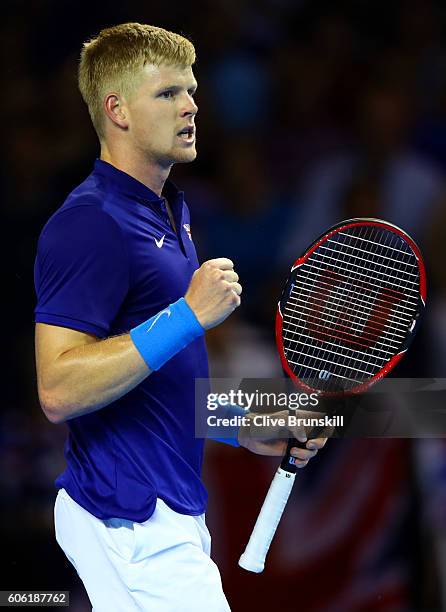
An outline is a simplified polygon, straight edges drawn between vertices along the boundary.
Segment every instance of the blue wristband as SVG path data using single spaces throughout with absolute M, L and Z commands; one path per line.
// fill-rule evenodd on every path
M 219 417 L 226 418 L 230 418 L 236 416 L 244 417 L 250 411 L 237 405 L 232 404 L 225 406 L 219 405 L 218 411 L 217 413 Z M 235 447 L 239 447 L 238 436 L 239 426 L 229 426 L 224 428 L 231 437 L 221 437 L 211 438 L 214 440 Z
M 184 298 L 180 299 L 130 331 L 131 338 L 135 346 L 150 369 L 154 371 L 159 369 L 176 354 L 197 338 L 204 334 L 204 330 Z

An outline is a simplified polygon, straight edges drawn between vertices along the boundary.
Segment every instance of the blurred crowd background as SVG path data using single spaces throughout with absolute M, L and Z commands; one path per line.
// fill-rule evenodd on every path
M 124 21 L 139 21 L 172 29 L 190 37 L 197 47 L 198 159 L 191 165 L 174 168 L 172 177 L 185 190 L 192 216 L 191 230 L 202 260 L 223 255 L 234 260 L 245 289 L 241 309 L 208 336 L 213 376 L 280 376 L 274 345 L 273 320 L 280 285 L 288 268 L 300 251 L 331 223 L 355 216 L 381 217 L 400 225 L 417 240 L 426 256 L 429 283 L 428 306 L 423 328 L 397 376 L 446 377 L 446 4 L 429 0 L 380 1 L 226 0 L 180 2 L 19 0 L 3 2 L 0 28 L 3 141 L 0 186 L 3 204 L 2 247 L 8 291 L 3 294 L 3 406 L 0 412 L 0 589 L 71 589 L 73 612 L 90 610 L 83 588 L 54 541 L 52 519 L 55 477 L 62 471 L 65 428 L 48 423 L 40 412 L 36 391 L 33 346 L 33 266 L 37 239 L 46 220 L 90 170 L 99 148 L 76 83 L 77 60 L 82 42 L 102 28 Z M 208 519 L 213 536 L 214 554 L 233 610 L 269 610 L 318 612 L 427 611 L 446 610 L 446 444 L 441 440 L 332 440 L 300 475 L 263 576 L 248 575 L 236 565 L 278 461 L 208 441 L 205 476 L 210 492 Z

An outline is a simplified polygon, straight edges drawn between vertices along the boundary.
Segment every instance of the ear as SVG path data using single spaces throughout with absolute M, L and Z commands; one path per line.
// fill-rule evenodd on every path
M 119 94 L 115 93 L 108 93 L 104 100 L 104 109 L 107 116 L 115 125 L 121 128 L 126 130 L 128 127 L 127 111 L 122 98 Z

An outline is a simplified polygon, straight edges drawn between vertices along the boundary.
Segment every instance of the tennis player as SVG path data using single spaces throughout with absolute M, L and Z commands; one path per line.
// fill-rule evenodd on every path
M 40 236 L 35 268 L 36 304 L 36 355 L 39 396 L 44 412 L 53 423 L 68 422 L 69 434 L 65 449 L 67 469 L 55 482 L 59 490 L 55 507 L 56 539 L 76 569 L 97 612 L 164 611 L 218 612 L 229 609 L 217 567 L 210 558 L 210 537 L 204 519 L 207 496 L 200 476 L 204 441 L 194 437 L 194 378 L 209 376 L 204 331 L 219 324 L 240 305 L 241 286 L 232 262 L 224 256 L 199 265 L 191 236 L 189 212 L 182 193 L 167 179 L 173 163 L 192 162 L 196 156 L 196 81 L 192 69 L 196 57 L 193 45 L 181 36 L 156 27 L 131 23 L 106 29 L 83 46 L 79 70 L 79 86 L 100 141 L 100 155 L 90 176 L 71 193 L 45 226 Z M 282 454 L 284 441 L 255 442 L 242 434 L 239 443 L 260 454 Z M 294 454 L 303 466 L 325 442 L 320 438 Z

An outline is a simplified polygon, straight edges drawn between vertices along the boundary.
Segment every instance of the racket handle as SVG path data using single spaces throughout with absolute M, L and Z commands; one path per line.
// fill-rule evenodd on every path
M 265 563 L 265 559 L 293 486 L 296 474 L 286 471 L 279 467 L 274 477 L 259 514 L 248 543 L 244 552 L 239 559 L 239 566 L 248 571 L 259 573 L 263 571 Z

